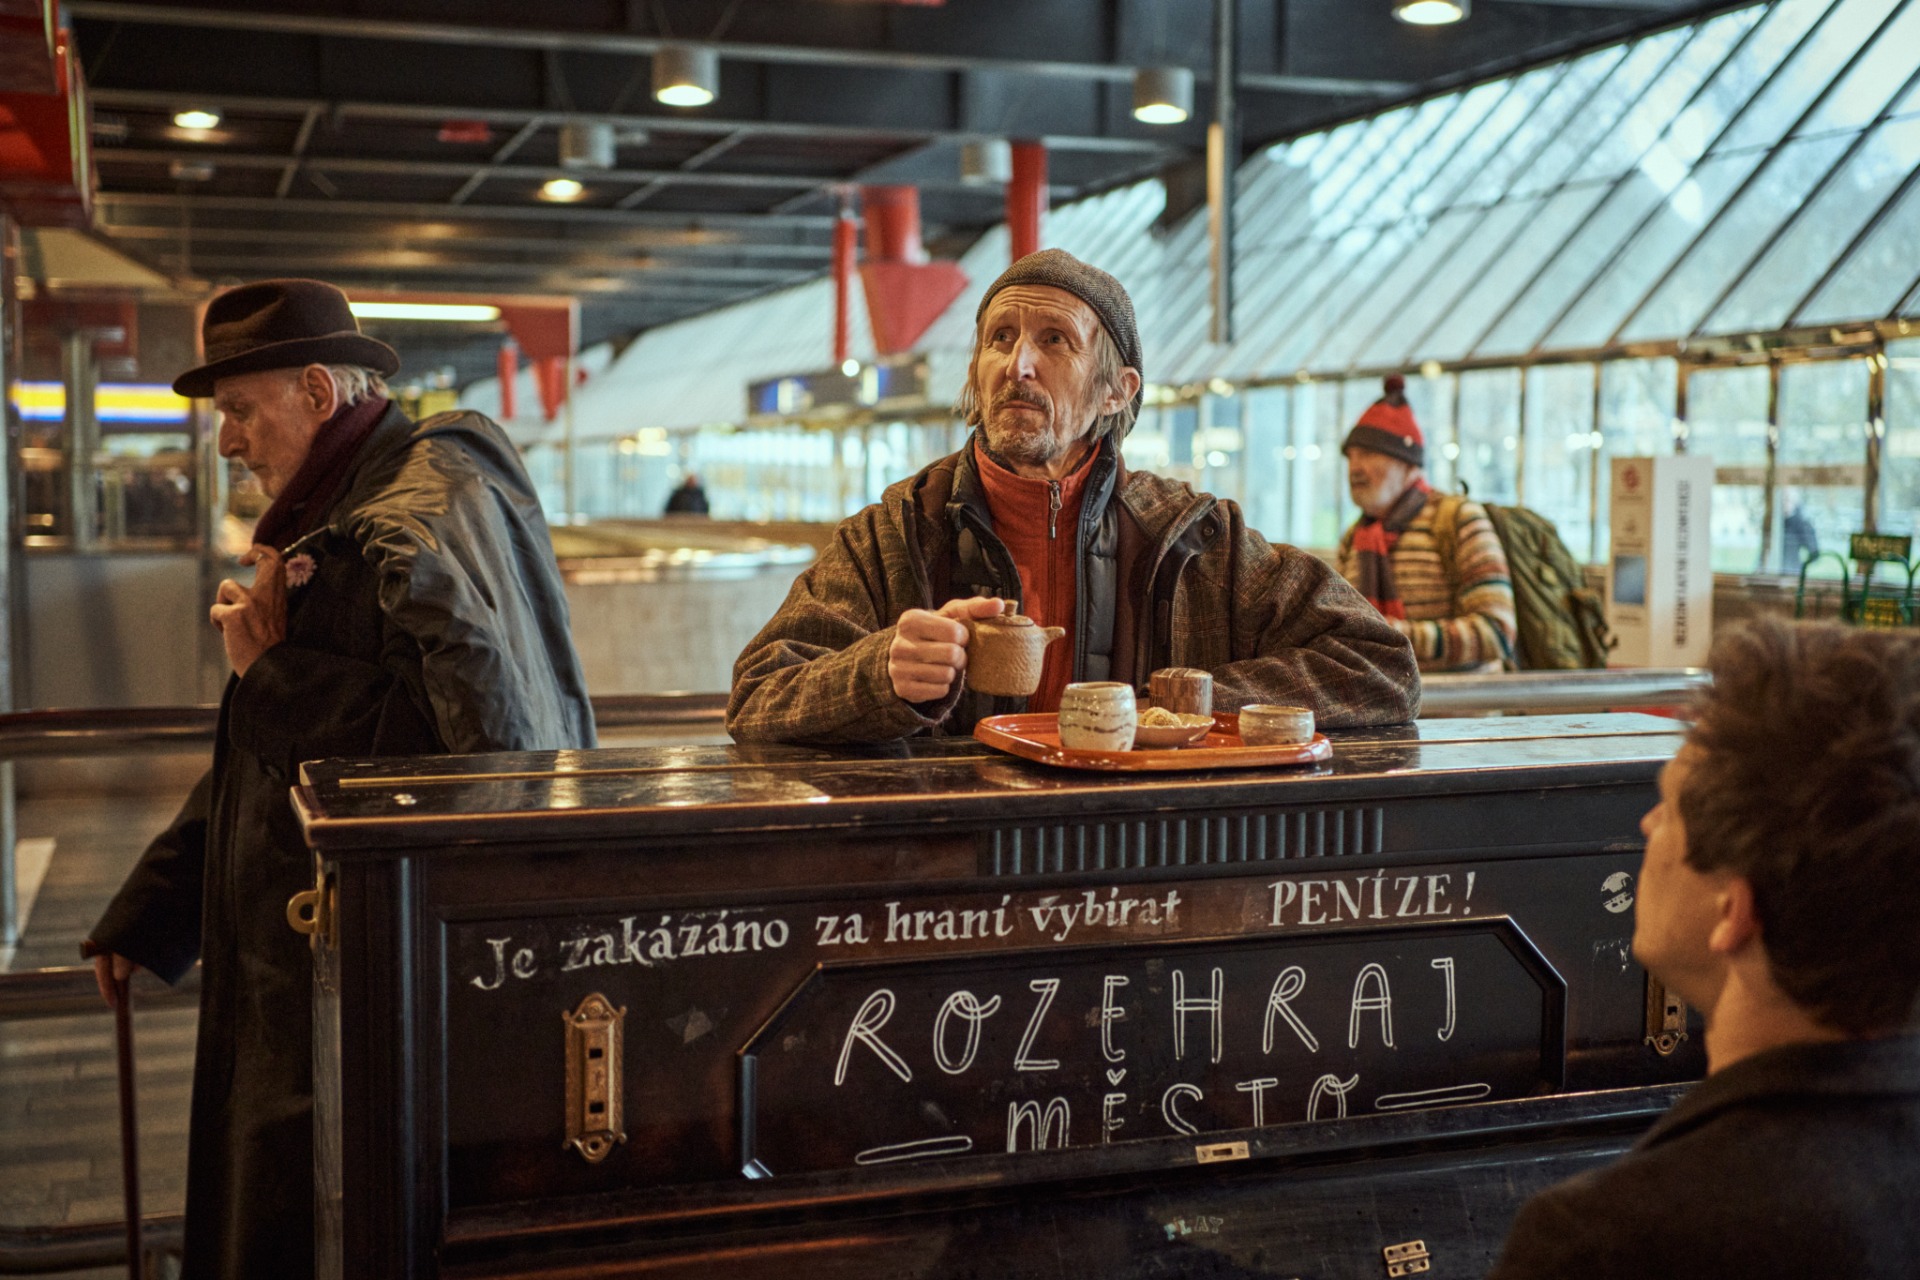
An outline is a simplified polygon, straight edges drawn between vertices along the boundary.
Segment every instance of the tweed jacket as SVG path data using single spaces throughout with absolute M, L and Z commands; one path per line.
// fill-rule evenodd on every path
M 1888 1280 L 1913 1276 L 1920 1253 L 1920 1036 L 1902 1035 L 1883 1039 L 1786 1046 L 1738 1061 L 1696 1086 L 1650 1129 L 1630 1153 L 1607 1167 L 1547 1190 L 1525 1205 L 1488 1280 L 1810 1280 Z
M 1405 722 L 1419 710 L 1419 678 L 1411 647 L 1353 588 L 1315 557 L 1292 547 L 1272 545 L 1245 524 L 1238 506 L 1150 473 L 1126 471 L 1108 440 L 1088 482 L 1077 535 L 1080 563 L 1074 679 L 1120 679 L 1143 689 L 1150 671 L 1171 665 L 1204 668 L 1215 676 L 1215 708 L 1229 711 L 1255 701 L 1310 705 L 1326 728 Z M 1018 601 L 1021 586 L 1010 556 L 994 536 L 969 447 L 888 488 L 880 502 L 841 522 L 833 541 L 795 583 L 781 609 L 737 658 L 726 726 L 737 741 L 881 743 L 920 733 L 968 734 L 980 716 L 1022 710 L 1025 701 L 974 694 L 961 681 L 937 703 L 906 704 L 893 693 L 887 671 L 888 650 L 901 613 L 980 593 Z

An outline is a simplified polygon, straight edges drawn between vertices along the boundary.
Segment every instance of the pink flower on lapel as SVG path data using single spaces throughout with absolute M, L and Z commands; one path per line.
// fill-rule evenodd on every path
M 303 552 L 288 558 L 285 562 L 286 579 L 289 588 L 297 588 L 303 586 L 311 580 L 317 567 L 313 556 Z

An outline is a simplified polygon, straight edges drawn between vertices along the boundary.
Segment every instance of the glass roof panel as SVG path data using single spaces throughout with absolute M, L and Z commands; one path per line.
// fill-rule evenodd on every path
M 1901 0 L 1839 0 L 1816 30 L 1798 48 L 1727 131 L 1713 145 L 1714 152 L 1776 144 L 1822 94 L 1869 37 L 1873 35 Z
M 1401 257 L 1386 270 L 1384 277 L 1355 296 L 1346 289 L 1344 319 L 1339 309 L 1329 307 L 1322 310 L 1332 325 L 1316 348 L 1309 352 L 1302 363 L 1311 368 L 1325 370 L 1355 367 L 1360 364 L 1358 347 L 1407 304 L 1410 296 L 1422 290 L 1435 265 L 1449 258 L 1462 237 L 1484 218 L 1478 209 L 1455 209 L 1428 225 Z
M 1676 29 L 1655 34 L 1637 42 L 1570 125 L 1530 163 L 1513 185 L 1513 194 L 1526 195 L 1545 193 L 1557 188 L 1571 169 L 1580 164 L 1687 41 L 1687 31 Z
M 1481 215 L 1475 210 L 1454 210 L 1435 223 L 1431 236 L 1439 234 L 1443 224 L 1456 219 L 1465 225 L 1463 236 L 1430 274 L 1421 278 L 1410 271 L 1395 274 L 1400 294 L 1391 317 L 1348 363 L 1360 367 L 1381 367 L 1403 363 L 1416 342 L 1468 287 L 1481 278 L 1487 263 L 1502 250 L 1515 231 L 1531 221 L 1543 202 L 1542 198 L 1503 202 Z
M 1920 3 L 1907 0 L 1903 7 L 1883 28 L 1863 55 L 1847 70 L 1796 132 L 1810 133 L 1861 127 L 1875 119 L 1920 68 Z
M 1905 190 L 1841 266 L 1793 320 L 1795 325 L 1824 324 L 1888 317 L 1898 307 L 1920 273 L 1913 246 L 1920 241 L 1920 180 L 1910 180 Z
M 1569 304 L 1579 298 L 1583 287 L 1606 265 L 1618 247 L 1664 199 L 1691 191 L 1684 181 L 1670 193 L 1641 172 L 1634 172 L 1617 185 L 1586 223 L 1577 229 L 1550 263 L 1532 281 L 1490 332 L 1473 348 L 1475 355 L 1515 355 L 1532 350 L 1542 333 Z
M 1713 221 L 1727 202 L 1764 157 L 1757 152 L 1707 159 L 1656 207 L 1599 278 L 1586 287 L 1579 299 L 1545 339 L 1545 345 L 1560 348 L 1604 346 L 1613 333 Z M 1684 329 L 1660 336 L 1675 337 L 1688 332 Z
M 1422 189 L 1412 193 L 1412 209 L 1428 218 L 1447 208 L 1513 134 L 1528 119 L 1559 75 L 1560 67 L 1537 70 L 1514 79 L 1510 90 L 1471 132 Z
M 1748 266 L 1786 220 L 1792 217 L 1855 141 L 1855 135 L 1832 134 L 1795 140 L 1773 153 L 1767 163 L 1698 240 L 1684 259 L 1620 332 L 1623 341 L 1685 337 L 1696 329 L 1707 311 Z M 1701 165 L 1700 173 L 1736 158 L 1724 155 Z
M 1910 117 L 1880 125 L 1810 204 L 1803 207 L 1786 232 L 1775 241 L 1700 329 L 1705 333 L 1718 334 L 1776 329 L 1787 324 L 1792 310 L 1819 281 L 1865 226 L 1909 176 L 1920 170 L 1920 117 Z
M 1626 46 L 1616 45 L 1571 61 L 1538 106 L 1524 119 L 1497 154 L 1475 174 L 1473 180 L 1460 196 L 1461 201 L 1488 204 L 1502 196 L 1513 178 L 1540 154 L 1589 98 L 1603 78 L 1611 72 L 1626 55 Z
M 1406 360 L 1426 359 L 1451 360 L 1464 356 L 1539 268 L 1561 245 L 1608 191 L 1605 187 L 1593 184 L 1563 189 L 1545 201 L 1512 240 L 1495 245 L 1498 269 L 1489 269 L 1492 256 L 1481 264 L 1470 290 L 1417 341 Z
M 1422 104 L 1416 118 L 1353 185 L 1347 197 L 1355 226 L 1394 221 L 1404 210 L 1409 193 L 1425 181 L 1435 165 L 1456 146 L 1462 130 L 1471 129 L 1505 90 L 1499 82 L 1480 86 L 1464 95 L 1452 95 Z
M 1663 159 L 1688 168 L 1704 154 L 1708 146 L 1793 51 L 1831 6 L 1833 0 L 1782 0 L 1764 11 L 1764 19 L 1739 46 L 1697 96 L 1676 117 L 1656 149 Z
M 1723 14 L 1698 26 L 1693 38 L 1613 129 L 1602 138 L 1575 173 L 1573 181 L 1616 177 L 1638 162 L 1665 133 L 1678 114 L 1728 58 L 1749 30 L 1759 21 L 1760 11 L 1749 8 Z

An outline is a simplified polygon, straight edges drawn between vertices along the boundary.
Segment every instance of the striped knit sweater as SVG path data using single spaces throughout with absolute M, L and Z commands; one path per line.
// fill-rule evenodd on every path
M 1391 557 L 1394 581 L 1408 617 L 1393 622 L 1411 640 L 1422 672 L 1498 670 L 1512 661 L 1515 632 L 1515 605 L 1506 556 L 1483 506 L 1459 496 L 1435 491 L 1396 543 Z M 1351 582 L 1357 577 L 1357 557 L 1353 550 L 1353 528 L 1347 529 L 1338 548 L 1337 568 Z

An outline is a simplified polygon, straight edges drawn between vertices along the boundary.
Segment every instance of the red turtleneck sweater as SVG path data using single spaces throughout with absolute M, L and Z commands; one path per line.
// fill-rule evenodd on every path
M 1077 570 L 1076 537 L 1085 488 L 1096 448 L 1074 472 L 1059 481 L 1027 479 L 1005 469 L 976 446 L 975 462 L 985 490 L 995 532 L 1011 553 L 1020 578 L 1023 612 L 1042 626 L 1063 626 L 1067 634 L 1046 649 L 1039 687 L 1026 703 L 1028 711 L 1056 712 L 1064 686 L 1071 681 L 1076 640 Z

